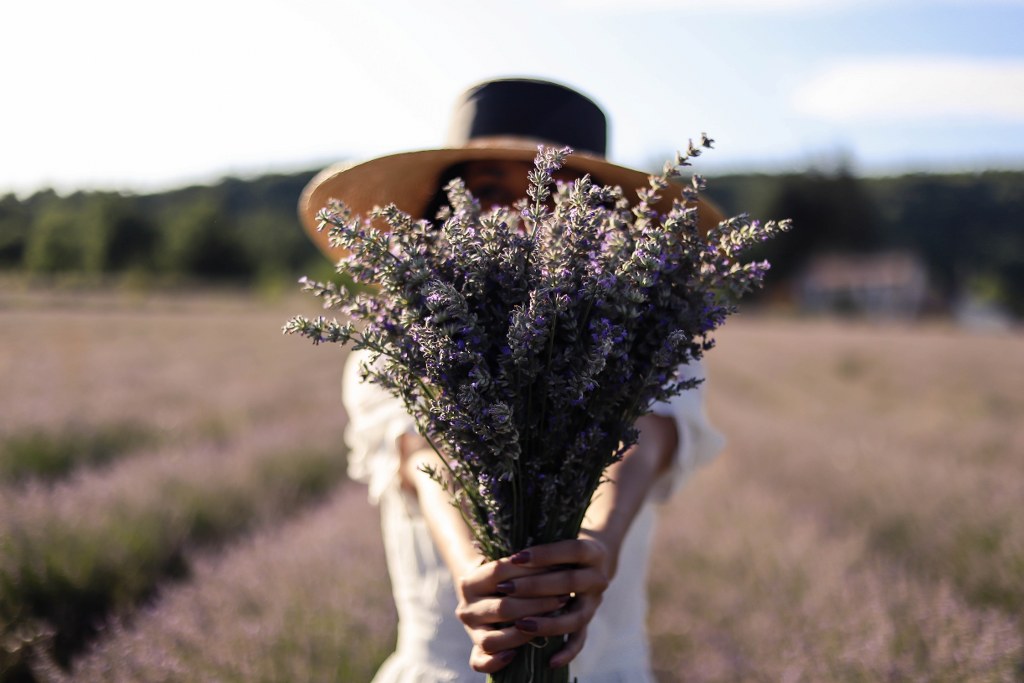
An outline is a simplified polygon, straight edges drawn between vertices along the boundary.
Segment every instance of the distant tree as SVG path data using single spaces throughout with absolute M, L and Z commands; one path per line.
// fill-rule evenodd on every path
M 160 251 L 160 258 L 164 269 L 171 273 L 195 276 L 205 279 L 242 279 L 252 276 L 255 271 L 253 264 L 247 259 L 237 226 L 217 204 L 207 200 L 200 201 L 183 208 L 164 227 L 164 233 Z
M 305 173 L 293 175 L 270 175 L 246 181 L 229 177 L 211 189 L 217 199 L 236 220 L 243 247 L 252 263 L 264 274 L 297 273 L 312 259 L 321 258 L 310 240 L 304 235 L 298 222 L 297 211 L 298 197 L 311 175 Z
M 55 202 L 44 207 L 33 217 L 25 249 L 24 266 L 31 273 L 53 273 L 81 271 L 84 266 L 81 232 L 76 229 L 80 219 L 79 208 L 72 203 L 63 204 Z
M 719 208 L 723 214 L 731 216 L 741 213 L 747 213 L 756 218 L 762 218 L 778 208 L 776 204 L 780 189 L 785 177 L 763 174 L 751 174 L 749 175 L 733 175 L 710 178 L 705 198 L 709 200 Z
M 951 301 L 972 288 L 972 284 L 981 281 L 991 283 L 996 299 L 1011 310 L 1024 315 L 1024 173 L 990 172 L 981 174 L 939 175 L 917 174 L 871 181 L 872 191 L 883 210 L 885 239 L 888 244 L 916 251 L 926 262 L 935 288 L 944 300 Z
M 245 251 L 248 259 L 254 264 L 261 275 L 270 277 L 287 275 L 292 273 L 307 260 L 310 254 L 309 241 L 302 233 L 296 217 L 284 216 L 279 212 L 265 211 L 248 211 L 239 215 L 238 220 L 239 232 L 245 241 L 241 246 Z
M 0 269 L 19 268 L 22 264 L 31 223 L 31 216 L 26 206 L 13 194 L 7 194 L 0 198 Z
M 80 228 L 83 234 L 84 251 L 83 260 L 85 269 L 92 272 L 122 272 L 129 269 L 151 269 L 155 263 L 155 252 L 159 235 L 156 224 L 142 212 L 135 199 L 115 193 L 98 193 L 90 196 L 84 211 Z
M 786 280 L 800 270 L 813 255 L 829 252 L 867 252 L 878 248 L 881 242 L 879 234 L 880 216 L 872 198 L 861 181 L 844 167 L 831 174 L 817 172 L 783 177 L 775 200 L 764 219 L 791 218 L 794 228 L 758 251 L 772 263 L 773 274 L 776 279 Z

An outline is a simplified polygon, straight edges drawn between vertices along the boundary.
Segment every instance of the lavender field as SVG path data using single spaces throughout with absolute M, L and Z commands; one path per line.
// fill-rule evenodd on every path
M 345 480 L 339 391 L 343 353 L 280 335 L 280 325 L 294 313 L 316 313 L 315 304 L 302 299 L 268 301 L 236 295 L 143 295 L 6 292 L 0 303 L 0 681 L 367 681 L 393 645 L 394 621 L 376 519 L 361 487 Z M 1024 334 L 967 332 L 939 322 L 913 326 L 739 316 L 726 326 L 709 358 L 709 413 L 729 438 L 728 449 L 663 509 L 659 552 L 653 568 L 650 631 L 661 681 L 1024 681 Z

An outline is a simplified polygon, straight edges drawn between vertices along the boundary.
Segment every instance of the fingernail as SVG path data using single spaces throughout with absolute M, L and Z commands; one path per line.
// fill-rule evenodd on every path
M 558 596 L 558 601 L 563 605 L 568 603 L 572 598 L 573 597 L 569 594 L 565 594 L 567 595 Z
M 497 657 L 501 662 L 505 663 L 509 663 L 516 655 L 516 650 L 506 650 L 497 655 Z
M 514 564 L 525 564 L 529 562 L 531 558 L 529 551 L 526 550 L 515 553 L 508 559 Z
M 516 626 L 519 630 L 530 633 L 536 632 L 538 629 L 538 625 L 536 621 L 532 619 L 521 619 L 516 621 Z
M 507 595 L 513 593 L 515 589 L 515 585 L 513 581 L 503 581 L 496 585 L 497 592 Z

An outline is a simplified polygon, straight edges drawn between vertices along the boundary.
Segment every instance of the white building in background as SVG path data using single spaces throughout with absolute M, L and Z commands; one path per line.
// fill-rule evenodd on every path
M 904 319 L 916 317 L 923 311 L 928 293 L 927 271 L 921 260 L 910 252 L 893 251 L 870 254 L 839 254 L 823 255 L 813 258 L 797 281 L 797 297 L 802 310 L 812 313 L 849 313 L 874 318 Z

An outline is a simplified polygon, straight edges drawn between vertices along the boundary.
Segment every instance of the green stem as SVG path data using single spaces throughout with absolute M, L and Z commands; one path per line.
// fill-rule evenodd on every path
M 549 660 L 562 649 L 564 643 L 561 638 L 538 638 L 520 648 L 514 660 L 504 669 L 488 676 L 488 683 L 569 683 L 569 665 L 553 669 L 549 667 Z

